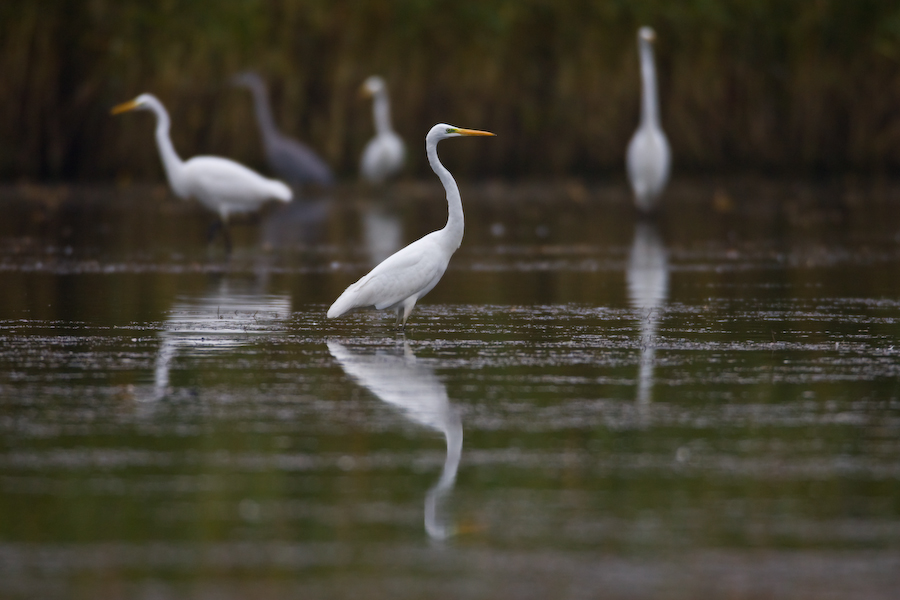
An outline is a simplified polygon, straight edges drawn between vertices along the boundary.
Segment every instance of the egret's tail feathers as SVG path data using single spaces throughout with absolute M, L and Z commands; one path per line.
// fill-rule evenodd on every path
M 289 186 L 280 181 L 272 180 L 272 197 L 283 202 L 290 202 L 293 198 L 293 192 Z
M 331 306 L 327 312 L 327 318 L 335 318 L 344 314 L 355 307 L 353 303 L 348 288 Z

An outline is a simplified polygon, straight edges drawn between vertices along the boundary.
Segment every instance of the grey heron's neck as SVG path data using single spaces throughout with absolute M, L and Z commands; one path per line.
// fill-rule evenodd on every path
M 448 219 L 446 225 L 441 231 L 446 242 L 448 249 L 452 252 L 459 248 L 464 235 L 464 218 L 460 193 L 456 182 L 451 174 L 441 163 L 437 155 L 437 142 L 429 140 L 426 144 L 426 152 L 430 166 L 439 178 L 445 189 L 448 205 Z
M 649 41 L 640 40 L 640 63 L 642 84 L 641 125 L 659 127 L 660 121 L 656 72 L 652 46 Z
M 393 132 L 390 114 L 390 108 L 387 90 L 382 88 L 375 93 L 373 99 L 373 116 L 376 132 L 379 135 Z
M 254 102 L 254 110 L 263 139 L 266 140 L 278 135 L 278 133 L 271 110 L 271 106 L 267 89 L 262 82 L 254 82 L 249 86 Z

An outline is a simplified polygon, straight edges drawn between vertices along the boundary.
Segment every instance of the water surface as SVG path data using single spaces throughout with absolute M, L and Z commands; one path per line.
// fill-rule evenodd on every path
M 332 197 L 307 199 L 235 224 L 233 256 L 205 240 L 210 217 L 194 205 L 170 199 L 164 188 L 5 188 L 0 195 L 0 337 L 0 596 L 11 598 L 596 598 L 894 598 L 900 583 L 900 206 L 893 188 L 729 180 L 674 185 L 664 214 L 651 223 L 636 220 L 621 185 L 463 185 L 468 233 L 443 280 L 418 306 L 405 333 L 393 329 L 393 315 L 359 312 L 333 322 L 323 317 L 329 303 L 376 260 L 442 224 L 446 214 L 438 186 L 405 183 L 382 196 L 342 187 Z

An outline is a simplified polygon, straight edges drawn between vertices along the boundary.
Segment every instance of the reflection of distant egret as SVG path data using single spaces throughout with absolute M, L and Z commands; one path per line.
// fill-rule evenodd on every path
M 417 363 L 408 343 L 404 341 L 404 354 L 400 356 L 383 354 L 365 354 L 351 351 L 341 344 L 333 341 L 327 341 L 329 350 L 347 374 L 382 400 L 399 408 L 408 419 L 443 433 L 447 444 L 447 454 L 440 480 L 427 492 L 425 503 L 425 526 L 427 534 L 434 539 L 442 540 L 454 535 L 455 527 L 441 523 L 437 515 L 440 501 L 452 490 L 461 458 L 463 434 L 460 416 L 456 408 L 449 401 L 445 385 L 436 377 L 432 369 Z
M 292 248 L 303 245 L 312 245 L 323 239 L 326 229 L 323 225 L 328 217 L 332 204 L 327 197 L 317 199 L 305 199 L 301 202 L 296 202 L 285 205 L 265 215 L 260 228 L 261 243 L 265 249 Z
M 273 325 L 289 318 L 291 310 L 290 298 L 285 295 L 265 295 L 234 288 L 233 282 L 223 279 L 216 288 L 205 295 L 193 298 L 182 298 L 174 304 L 159 335 L 160 345 L 156 358 L 154 384 L 154 398 L 159 399 L 168 394 L 172 361 L 178 352 L 203 353 L 229 349 L 246 345 L 252 336 L 272 330 Z
M 632 306 L 640 312 L 641 340 L 641 358 L 637 397 L 640 402 L 649 402 L 652 398 L 653 377 L 656 342 L 655 338 L 661 310 L 668 297 L 669 279 L 667 253 L 662 241 L 652 223 L 642 222 L 637 223 L 626 274 L 629 298 Z
M 402 224 L 400 218 L 389 209 L 374 203 L 370 203 L 362 209 L 363 241 L 370 261 L 373 265 L 381 262 L 400 248 L 402 243 Z

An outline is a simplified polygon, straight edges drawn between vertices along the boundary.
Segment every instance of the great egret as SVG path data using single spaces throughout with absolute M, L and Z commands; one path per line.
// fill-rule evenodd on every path
M 347 288 L 328 310 L 327 318 L 338 317 L 355 308 L 374 306 L 378 310 L 397 309 L 397 319 L 404 326 L 417 301 L 431 290 L 439 281 L 446 269 L 452 255 L 461 244 L 464 230 L 464 218 L 459 189 L 452 175 L 441 163 L 437 155 L 437 143 L 443 139 L 462 136 L 494 136 L 490 132 L 458 128 L 447 124 L 437 124 L 426 135 L 426 152 L 429 163 L 446 190 L 448 206 L 448 219 L 444 228 L 429 234 L 391 255 L 359 280 Z
M 654 29 L 647 27 L 641 27 L 638 33 L 642 86 L 641 113 L 639 126 L 628 146 L 626 160 L 628 174 L 637 207 L 646 214 L 652 212 L 655 208 L 668 179 L 671 159 L 668 141 L 660 125 L 660 119 L 656 75 L 652 45 L 655 38 Z
M 324 186 L 332 185 L 334 181 L 332 173 L 327 165 L 312 149 L 298 141 L 284 135 L 277 129 L 271 112 L 267 88 L 261 77 L 255 72 L 245 72 L 234 76 L 231 81 L 235 85 L 249 89 L 253 97 L 255 114 L 259 127 L 268 164 L 274 173 L 287 182 L 300 185 L 309 184 Z
M 183 162 L 175 150 L 170 137 L 170 118 L 162 103 L 152 94 L 142 94 L 133 100 L 118 105 L 111 110 L 112 114 L 118 114 L 133 110 L 149 110 L 155 114 L 157 122 L 155 135 L 160 156 L 172 191 L 181 199 L 194 198 L 207 208 L 218 214 L 224 228 L 231 214 L 250 212 L 257 209 L 267 200 L 274 199 L 286 202 L 292 200 L 293 195 L 291 189 L 281 181 L 266 178 L 238 163 L 228 159 L 212 156 L 197 156 Z M 226 245 L 230 250 L 230 242 L 227 229 L 223 229 Z
M 392 129 L 390 110 L 387 88 L 383 79 L 378 76 L 371 76 L 362 84 L 362 93 L 373 98 L 373 115 L 376 134 L 367 144 L 361 158 L 360 169 L 363 176 L 369 183 L 380 184 L 398 173 L 402 168 L 405 156 L 405 147 L 403 141 Z

